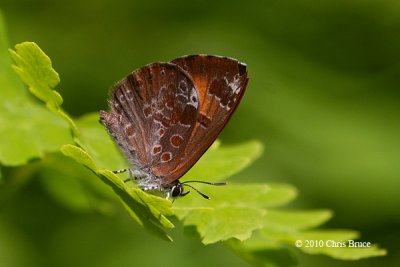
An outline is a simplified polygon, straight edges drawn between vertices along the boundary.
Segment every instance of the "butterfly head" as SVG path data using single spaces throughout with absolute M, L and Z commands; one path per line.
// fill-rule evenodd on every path
M 183 184 L 178 181 L 175 185 L 172 186 L 169 192 L 169 195 L 174 198 L 181 197 L 186 195 L 191 191 L 184 192 L 184 189 Z
M 182 182 L 176 181 L 174 185 L 170 188 L 169 192 L 167 192 L 167 199 L 171 197 L 175 199 L 176 198 L 186 196 L 191 191 L 184 191 L 184 187 L 186 186 L 191 188 L 194 190 L 204 198 L 206 199 L 210 199 L 211 198 L 200 191 L 196 188 L 189 184 L 187 183 L 200 183 L 217 186 L 225 185 L 227 184 L 223 182 L 221 183 L 216 183 L 201 181 L 193 180 L 195 181 L 188 181 Z

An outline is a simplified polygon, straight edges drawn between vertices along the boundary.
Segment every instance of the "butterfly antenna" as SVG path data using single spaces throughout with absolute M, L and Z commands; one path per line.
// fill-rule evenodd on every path
M 204 198 L 209 200 L 210 198 L 210 197 L 206 195 L 194 187 L 190 185 L 186 184 L 185 186 L 187 186 L 193 189 Z
M 180 184 L 185 184 L 185 186 L 187 186 L 195 190 L 195 191 L 206 199 L 210 199 L 210 197 L 209 197 L 194 187 L 188 184 L 189 183 L 199 183 L 206 184 L 210 185 L 219 186 L 227 185 L 227 183 L 223 182 L 210 182 L 194 180 L 191 180 L 183 182 Z
M 202 181 L 194 180 L 190 180 L 188 181 L 183 182 L 180 184 L 195 183 L 201 183 L 210 185 L 219 186 L 223 186 L 228 184 L 225 182 L 210 182 Z

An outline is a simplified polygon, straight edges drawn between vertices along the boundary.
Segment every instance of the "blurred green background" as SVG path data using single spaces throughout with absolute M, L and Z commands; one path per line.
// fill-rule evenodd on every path
M 248 169 L 233 178 L 242 181 L 285 182 L 296 186 L 301 194 L 295 208 L 329 208 L 335 212 L 335 218 L 329 222 L 328 227 L 358 229 L 362 234 L 362 240 L 375 242 L 389 250 L 389 256 L 353 262 L 336 261 L 324 256 L 308 256 L 299 253 L 300 266 L 399 266 L 400 256 L 400 2 L 396 0 L 310 1 L 160 1 L 101 0 L 97 1 L 1 0 L 0 9 L 5 20 L 11 45 L 24 41 L 35 41 L 50 56 L 62 82 L 58 88 L 64 99 L 64 109 L 76 116 L 106 108 L 108 92 L 113 83 L 140 66 L 155 61 L 168 61 L 183 55 L 205 53 L 233 57 L 248 64 L 250 80 L 248 89 L 237 112 L 221 136 L 223 142 L 232 143 L 259 138 L 265 145 L 265 155 Z M 13 266 L 247 266 L 245 262 L 219 245 L 203 247 L 198 241 L 175 235 L 175 243 L 169 244 L 149 236 L 136 226 L 123 210 L 110 217 L 97 214 L 76 213 L 59 204 L 34 180 L 0 212 L 0 266 Z

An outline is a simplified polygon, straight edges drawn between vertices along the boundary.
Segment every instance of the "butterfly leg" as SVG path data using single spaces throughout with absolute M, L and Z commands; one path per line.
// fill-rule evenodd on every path
M 114 174 L 124 173 L 125 172 L 130 171 L 130 169 L 123 169 L 119 170 L 113 171 Z
M 127 168 L 125 169 L 124 169 L 113 171 L 113 173 L 117 174 L 127 172 L 129 172 L 129 178 L 125 179 L 124 181 L 125 183 L 131 181 L 131 180 L 135 180 L 137 179 L 133 174 L 132 170 Z

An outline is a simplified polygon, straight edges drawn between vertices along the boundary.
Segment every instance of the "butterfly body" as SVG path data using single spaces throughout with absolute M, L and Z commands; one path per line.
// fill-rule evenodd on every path
M 133 72 L 114 86 L 109 104 L 111 112 L 100 111 L 100 120 L 105 126 L 124 154 L 128 162 L 132 165 L 129 170 L 131 176 L 137 180 L 138 186 L 144 190 L 159 190 L 173 197 L 185 195 L 183 191 L 183 184 L 178 181 L 197 161 L 215 140 L 224 127 L 236 108 L 245 90 L 248 80 L 246 66 L 236 60 L 217 56 L 197 55 L 179 58 L 167 63 L 155 63 L 147 65 L 138 70 Z

